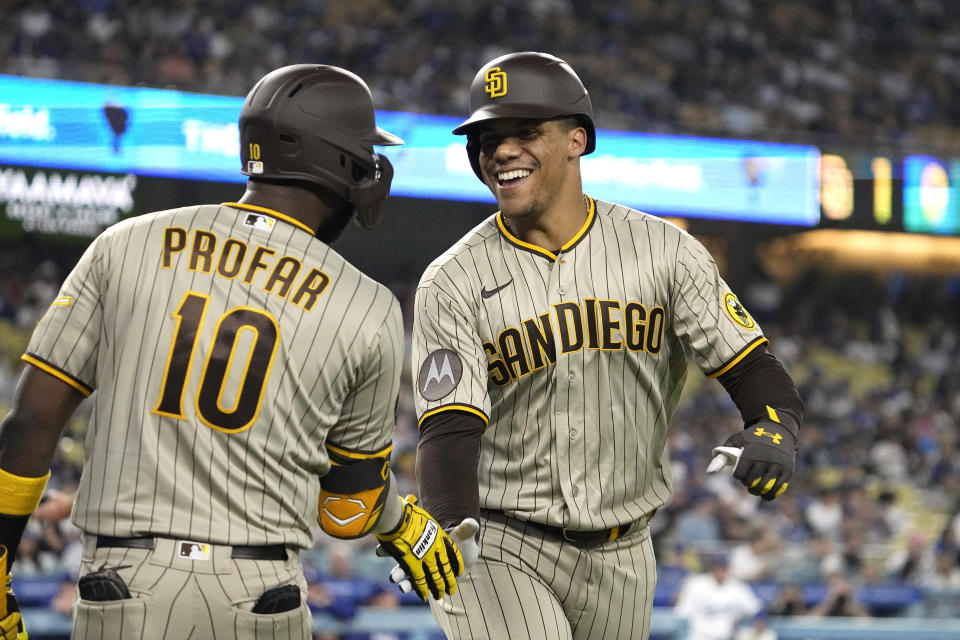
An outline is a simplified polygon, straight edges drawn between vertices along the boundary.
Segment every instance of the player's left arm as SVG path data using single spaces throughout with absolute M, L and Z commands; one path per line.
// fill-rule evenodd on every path
M 737 406 L 745 423 L 745 429 L 729 437 L 722 446 L 742 449 L 733 476 L 746 486 L 749 492 L 768 500 L 774 500 L 785 492 L 794 474 L 799 430 L 803 415 L 803 404 L 793 381 L 782 364 L 762 344 L 749 352 L 734 366 L 717 377 Z
M 364 346 L 364 350 L 354 382 L 336 424 L 327 435 L 325 445 L 330 464 L 329 472 L 321 478 L 318 508 L 318 520 L 324 532 L 337 538 L 355 538 L 380 530 L 389 530 L 400 521 L 403 506 L 400 496 L 396 493 L 390 463 L 403 356 L 404 337 L 399 303 L 393 299 L 371 343 Z
M 396 423 L 396 413 L 403 356 L 404 335 L 399 305 L 395 299 L 377 337 L 367 351 L 357 377 L 357 383 L 336 426 L 328 435 L 326 446 L 331 464 L 329 472 L 322 478 L 318 506 L 318 520 L 325 533 L 342 538 L 354 538 L 371 532 L 380 541 L 378 552 L 393 557 L 398 564 L 389 576 L 405 591 L 415 590 L 424 601 L 455 593 L 464 562 L 456 543 L 440 526 L 432 515 L 420 506 L 413 494 L 401 499 L 394 489 L 395 483 L 390 467 L 391 442 Z
M 766 348 L 767 340 L 759 326 L 721 277 L 715 261 L 703 245 L 687 233 L 678 231 L 676 260 L 673 270 L 673 319 L 675 332 L 689 347 L 695 361 L 709 377 L 716 377 L 729 393 L 744 419 L 745 429 L 729 438 L 723 446 L 740 453 L 733 475 L 753 493 L 771 501 L 785 491 L 794 473 L 799 427 L 804 409 L 794 383 L 781 364 Z

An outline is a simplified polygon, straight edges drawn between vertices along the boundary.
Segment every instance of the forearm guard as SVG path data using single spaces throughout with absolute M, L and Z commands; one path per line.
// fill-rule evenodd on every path
M 392 446 L 376 452 L 364 452 L 352 451 L 327 444 L 327 450 L 331 464 L 329 473 L 320 479 L 321 488 L 318 501 L 318 520 L 323 531 L 332 536 L 345 539 L 360 537 L 370 532 L 380 519 L 387 498 L 390 494 L 390 455 Z

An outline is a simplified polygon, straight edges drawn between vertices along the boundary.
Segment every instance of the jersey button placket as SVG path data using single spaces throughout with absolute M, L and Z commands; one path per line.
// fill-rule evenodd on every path
M 569 354 L 560 353 L 558 348 L 557 358 L 553 373 L 555 382 L 552 386 L 552 437 L 556 445 L 560 469 L 568 468 L 571 455 L 571 441 L 570 437 L 571 421 L 576 418 L 567 412 L 571 390 L 569 386 L 570 376 L 575 376 L 570 370 L 571 363 Z M 559 254 L 551 265 L 547 293 L 550 305 L 555 305 L 564 301 L 563 293 L 567 290 L 562 281 L 563 272 L 561 270 L 563 259 Z M 572 485 L 570 477 L 561 473 L 558 482 L 568 502 L 577 495 L 578 490 Z

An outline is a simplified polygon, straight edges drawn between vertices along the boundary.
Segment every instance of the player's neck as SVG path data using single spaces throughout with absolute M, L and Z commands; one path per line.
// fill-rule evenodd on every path
M 238 202 L 262 207 L 273 210 L 295 219 L 314 230 L 318 229 L 322 223 L 343 205 L 343 201 L 331 193 L 321 189 L 311 189 L 309 183 L 276 184 L 259 181 L 250 181 L 244 194 Z
M 503 219 L 510 232 L 522 241 L 556 253 L 580 232 L 586 222 L 590 205 L 585 195 L 580 193 L 574 198 L 568 198 L 535 215 L 520 216 L 516 217 L 504 216 Z

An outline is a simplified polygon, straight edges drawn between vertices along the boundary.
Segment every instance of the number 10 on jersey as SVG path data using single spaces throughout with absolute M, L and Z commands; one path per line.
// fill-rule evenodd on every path
M 268 312 L 248 307 L 237 307 L 226 312 L 217 320 L 206 358 L 203 362 L 195 404 L 196 413 L 201 422 L 214 429 L 228 433 L 238 433 L 252 425 L 260 411 L 264 392 L 279 342 L 279 330 L 276 320 Z M 184 406 L 185 389 L 193 372 L 202 330 L 205 321 L 210 296 L 190 291 L 185 294 L 172 316 L 177 321 L 165 367 L 160 398 L 152 413 L 184 420 L 188 419 Z M 236 380 L 236 392 L 232 401 L 225 397 L 229 380 Z M 251 333 L 246 355 L 240 353 L 241 338 L 247 332 Z M 230 376 L 235 367 L 242 367 L 236 376 Z

